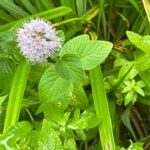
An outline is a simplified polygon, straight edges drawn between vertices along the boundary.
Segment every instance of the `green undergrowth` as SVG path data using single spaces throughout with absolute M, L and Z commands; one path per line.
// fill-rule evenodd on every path
M 0 3 L 0 150 L 150 150 L 150 121 L 149 117 L 150 111 L 150 18 L 150 2 L 147 0 L 121 0 L 41 0 L 1 0 Z M 16 35 L 18 28 L 27 21 L 34 18 L 43 18 L 51 21 L 63 43 L 62 48 L 53 57 L 48 58 L 47 62 L 40 64 L 32 64 L 23 58 L 17 46 Z

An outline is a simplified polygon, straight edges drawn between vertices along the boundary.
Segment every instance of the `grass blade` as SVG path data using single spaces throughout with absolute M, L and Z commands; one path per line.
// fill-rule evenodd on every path
M 28 11 L 29 12 L 32 14 L 36 13 L 37 11 L 35 7 L 34 7 L 30 1 L 26 0 L 20 0 L 19 3 L 23 3 L 22 4 Z
M 66 7 L 58 7 L 56 8 L 42 12 L 26 17 L 16 21 L 14 21 L 5 25 L 0 26 L 0 31 L 6 30 L 7 29 L 12 26 L 16 24 L 18 24 L 28 19 L 36 17 L 42 17 L 47 19 L 48 20 L 55 19 L 53 18 L 61 17 L 68 14 L 72 11 L 70 8 Z
M 7 14 L 4 10 L 0 9 L 0 19 L 5 20 L 3 21 L 9 22 L 14 20 L 14 18 Z
M 22 60 L 19 65 L 14 75 L 13 81 L 12 82 L 11 89 L 9 97 L 8 105 L 7 107 L 5 120 L 4 127 L 4 132 L 10 127 L 14 125 L 18 122 L 21 106 L 21 105 L 23 98 L 25 89 L 28 76 L 30 69 L 30 65 L 26 60 Z
M 77 10 L 77 11 L 80 17 L 82 15 L 86 12 L 87 3 L 87 0 L 76 0 Z
M 111 121 L 109 110 L 109 108 L 106 94 L 104 86 L 103 76 L 102 73 L 101 68 L 98 67 L 90 71 L 90 76 L 92 89 L 94 104 L 95 110 L 98 118 L 99 117 L 100 117 L 102 121 L 100 125 L 99 126 L 99 130 L 100 136 L 102 147 L 103 150 L 116 150 L 115 147 L 114 139 L 113 135 L 113 131 Z
M 146 12 L 147 17 L 150 24 L 150 4 L 149 0 L 142 0 L 144 7 L 144 8 Z
M 13 1 L 4 0 L 0 0 L 0 6 L 2 7 L 7 11 L 13 16 L 17 19 L 20 18 L 28 16 L 29 14 L 26 12 L 21 8 L 14 3 L 13 2 Z

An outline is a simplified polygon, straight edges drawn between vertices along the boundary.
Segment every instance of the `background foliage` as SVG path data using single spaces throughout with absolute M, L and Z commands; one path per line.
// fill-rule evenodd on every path
M 48 150 L 50 146 L 53 150 L 62 150 L 60 149 L 71 150 L 81 149 L 90 150 L 100 150 L 100 146 L 97 126 L 101 123 L 101 119 L 96 117 L 93 105 L 91 88 L 90 84 L 88 71 L 84 72 L 83 70 L 90 70 L 102 62 L 103 75 L 108 98 L 116 145 L 121 146 L 117 149 L 140 150 L 141 149 L 150 150 L 150 106 L 150 51 L 150 12 L 150 5 L 148 0 L 82 0 L 1 0 L 0 3 L 0 131 L 2 133 L 8 96 L 13 75 L 21 58 L 15 43 L 15 33 L 18 26 L 30 18 L 42 17 L 52 21 L 58 30 L 63 30 L 65 38 L 61 35 L 65 40 L 65 44 L 59 56 L 60 57 L 55 66 L 53 64 L 58 58 L 51 58 L 46 64 L 40 65 L 33 65 L 31 69 L 24 97 L 19 123 L 4 134 L 0 135 L 0 148 L 6 150 L 12 149 L 31 150 Z M 90 41 L 88 36 L 85 35 L 77 36 L 84 33 L 89 34 L 95 32 L 97 35 L 98 39 L 113 42 L 113 48 L 107 60 L 101 59 L 101 62 L 95 58 L 100 54 L 98 48 L 93 54 L 90 45 L 94 45 L 95 50 L 98 44 L 96 41 Z M 67 49 L 72 49 L 72 54 L 68 54 Z M 104 55 L 107 56 L 109 52 L 104 50 Z M 79 48 L 80 42 L 83 42 L 83 47 Z M 77 66 L 78 70 L 74 70 L 73 66 Z M 105 46 L 108 42 L 102 42 Z M 52 99 L 51 103 L 46 99 Z M 67 42 L 70 38 L 74 38 L 68 42 Z M 48 80 L 48 84 L 44 84 Z M 82 57 L 87 54 L 87 57 Z M 83 68 L 81 66 L 82 62 Z

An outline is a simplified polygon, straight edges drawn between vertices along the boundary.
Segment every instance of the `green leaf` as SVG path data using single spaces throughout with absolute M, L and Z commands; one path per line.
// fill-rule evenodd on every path
M 132 90 L 131 90 L 126 94 L 125 99 L 125 103 L 124 101 L 125 105 L 125 106 L 129 104 L 131 101 L 132 103 L 132 99 L 134 95 L 134 91 Z
M 84 88 L 83 88 L 81 83 L 74 83 L 73 86 L 73 93 L 72 98 L 70 104 L 71 106 L 83 109 L 84 107 L 85 109 L 88 105 L 88 99 L 85 92 Z
M 124 80 L 131 79 L 133 79 L 138 73 L 138 72 L 133 65 L 133 62 L 128 62 L 124 64 L 120 69 L 118 74 L 118 78 L 120 79 L 124 77 Z
M 143 36 L 143 37 L 136 33 L 129 31 L 127 31 L 127 34 L 128 38 L 131 42 L 133 44 L 137 47 L 142 50 L 146 53 L 150 53 L 150 36 Z
M 17 125 L 11 128 L 1 135 L 0 136 L 0 149 L 5 150 L 5 149 L 10 150 L 15 149 L 13 148 L 17 149 L 17 146 L 16 146 L 19 142 L 21 140 L 27 136 L 32 130 L 32 127 L 30 123 L 25 121 L 18 123 Z
M 51 0 L 42 0 L 40 1 L 43 6 L 47 9 L 50 9 L 54 7 L 54 3 L 53 5 L 54 2 Z
M 41 131 L 36 130 L 32 130 L 32 131 L 28 137 L 27 136 L 28 141 L 27 145 L 28 143 L 28 148 L 30 145 L 31 149 L 29 149 L 29 150 L 33 149 L 31 150 L 37 150 L 38 148 L 38 144 L 39 132 Z M 26 149 L 25 148 L 25 150 L 26 150 Z
M 63 55 L 67 53 L 74 54 L 78 57 L 79 57 L 82 63 L 83 69 L 88 70 L 95 68 L 98 65 L 107 57 L 111 50 L 112 46 L 113 45 L 109 42 L 105 41 L 91 41 L 87 35 L 82 35 L 75 38 L 74 38 L 65 44 L 60 54 L 61 55 Z
M 16 45 L 16 33 L 17 27 L 15 26 L 6 31 L 0 33 L 0 50 L 1 48 L 0 54 L 8 55 L 10 59 L 11 57 L 17 59 L 18 57 L 19 55 L 20 57 L 19 51 Z
M 139 6 L 138 1 L 134 0 L 129 0 L 129 1 L 136 10 L 142 17 L 143 15 L 141 11 Z
M 131 89 L 131 87 L 127 86 L 126 87 L 125 86 L 121 92 L 122 93 L 126 93 L 130 91 Z
M 70 8 L 66 7 L 58 7 L 44 11 L 28 16 L 24 18 L 18 19 L 20 20 L 13 21 L 7 24 L 0 26 L 0 31 L 6 30 L 7 29 L 13 26 L 14 25 L 22 24 L 22 22 L 27 21 L 29 19 L 37 17 L 43 17 L 48 20 L 52 20 L 52 19 L 64 16 L 72 12 L 72 10 Z
M 69 139 L 66 141 L 65 140 L 64 146 L 64 150 L 77 150 L 75 139 L 71 138 Z
M 8 95 L 4 95 L 6 96 L 1 96 L 0 99 L 0 104 L 1 106 L 3 102 L 4 102 Z
M 131 141 L 131 145 L 126 149 L 129 150 L 144 150 L 143 145 L 145 144 L 141 142 L 132 143 Z
M 5 0 L 1 0 L 0 2 L 0 6 L 2 7 L 13 16 L 17 19 L 23 17 L 30 15 L 22 9 L 22 8 L 17 5 L 12 1 Z
M 77 9 L 79 16 L 83 15 L 86 11 L 87 4 L 87 0 L 76 0 Z
M 142 56 L 134 61 L 135 67 L 138 71 L 142 71 L 146 70 L 150 68 L 150 54 L 146 54 Z
M 67 127 L 73 130 L 89 129 L 96 127 L 100 124 L 101 119 L 96 117 L 95 113 L 91 112 L 93 111 L 88 110 L 84 111 L 81 115 L 80 112 L 80 111 L 78 108 L 76 111 L 75 109 L 74 116 L 74 117 L 70 122 Z
M 136 85 L 142 88 L 145 87 L 145 83 L 141 80 L 139 81 L 138 82 L 137 80 Z
M 137 93 L 134 92 L 132 99 L 132 105 L 134 105 L 134 104 L 137 100 Z
M 150 6 L 150 2 L 146 0 L 141 1 L 143 2 L 144 7 L 146 14 L 147 17 L 150 24 L 150 8 L 149 10 Z
M 73 11 L 72 15 L 73 14 L 74 14 L 76 10 L 75 1 L 76 0 L 60 0 L 61 6 L 65 6 L 70 7 Z
M 53 129 L 52 128 L 50 122 L 49 122 L 46 120 L 44 120 L 43 123 L 42 128 L 40 132 L 38 143 L 38 150 L 63 150 L 62 143 L 59 137 L 59 136 L 58 132 Z
M 113 45 L 109 42 L 103 41 L 89 41 L 84 43 L 83 43 L 81 47 L 79 48 L 77 52 L 77 56 L 80 58 L 84 69 L 86 70 L 90 70 L 94 68 L 98 65 L 104 61 L 109 54 L 111 50 L 112 46 Z
M 70 54 L 65 54 L 67 55 L 63 55 L 62 58 L 59 59 L 56 63 L 55 68 L 57 73 L 63 78 L 67 80 L 74 81 L 80 81 L 84 80 L 85 77 L 83 67 L 82 69 L 82 64 L 80 60 L 76 55 Z
M 143 71 L 139 73 L 140 77 L 145 84 L 148 89 L 150 90 L 150 70 L 147 70 Z
M 37 8 L 39 12 L 41 12 L 45 10 L 44 6 L 43 6 L 41 1 L 37 0 L 33 0 L 36 2 L 34 2 L 36 7 Z
M 136 92 L 142 96 L 145 96 L 145 94 L 143 90 L 143 88 L 142 90 L 139 86 L 135 86 L 134 89 Z
M 89 40 L 89 36 L 85 34 L 86 35 L 81 35 L 74 38 L 70 40 L 66 43 L 65 44 L 60 52 L 60 56 L 62 56 L 69 53 L 70 54 L 76 54 L 76 49 L 78 49 L 78 46 L 79 48 L 82 44 L 83 43 Z
M 127 31 L 126 33 L 128 38 L 132 44 L 133 44 L 140 49 L 144 49 L 143 48 L 141 45 L 141 39 L 142 37 L 138 34 L 131 31 Z
M 2 91 L 6 90 L 9 86 L 11 82 L 15 68 L 15 63 L 12 59 L 8 58 L 6 60 L 6 58 L 4 59 L 0 59 L 0 90 Z
M 40 64 L 32 65 L 31 68 L 28 80 L 32 81 L 30 82 L 34 82 L 38 83 L 41 77 L 45 71 L 51 64 L 49 63 L 43 63 L 45 64 Z
M 41 110 L 45 113 L 44 114 L 45 119 L 54 121 L 58 123 L 62 121 L 61 120 L 63 116 L 63 111 L 61 109 L 60 110 L 58 106 L 52 103 L 45 103 L 41 105 L 38 111 L 40 112 Z
M 125 111 L 122 116 L 122 121 L 123 123 L 131 133 L 135 140 L 137 139 L 137 138 L 133 129 L 130 119 L 130 112 L 131 110 L 129 106 Z
M 15 19 L 11 16 L 11 15 L 6 13 L 4 10 L 0 9 L 0 16 L 1 22 L 3 20 L 7 22 L 9 22 Z
M 30 1 L 26 0 L 20 0 L 20 4 L 21 2 L 23 6 L 32 14 L 36 13 L 38 11 L 36 9 Z
M 43 74 L 39 83 L 39 96 L 42 103 L 53 103 L 57 105 L 62 109 L 66 108 L 69 102 L 69 93 L 71 89 L 70 84 L 70 82 L 62 78 L 56 73 L 55 68 L 56 67 L 52 66 L 47 69 L 46 70 L 44 74 Z

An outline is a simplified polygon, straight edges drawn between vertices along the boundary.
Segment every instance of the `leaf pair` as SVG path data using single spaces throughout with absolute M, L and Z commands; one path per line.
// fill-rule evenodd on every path
M 111 50 L 112 46 L 113 45 L 109 42 L 103 41 L 92 41 L 90 40 L 88 35 L 82 35 L 74 38 L 67 42 L 63 47 L 60 53 L 59 52 L 60 59 L 56 62 L 55 66 L 53 65 L 46 70 L 41 79 L 39 85 L 39 91 L 40 99 L 44 102 L 49 103 L 47 102 L 52 102 L 58 105 L 62 108 L 66 108 L 66 107 L 69 103 L 69 99 L 72 95 L 73 88 L 72 87 L 73 83 L 74 83 L 78 82 L 79 83 L 85 79 L 85 74 L 84 70 L 89 70 L 94 68 L 98 65 L 107 57 Z
M 94 68 L 101 63 L 107 57 L 111 50 L 112 46 L 113 45 L 109 42 L 105 41 L 93 41 L 89 40 L 89 36 L 87 35 L 80 35 L 82 36 L 78 36 L 67 42 L 63 47 L 60 53 L 61 58 L 60 58 L 56 64 L 56 72 L 63 78 L 68 79 L 72 81 L 78 81 L 85 78 L 84 71 L 85 70 L 90 70 Z

